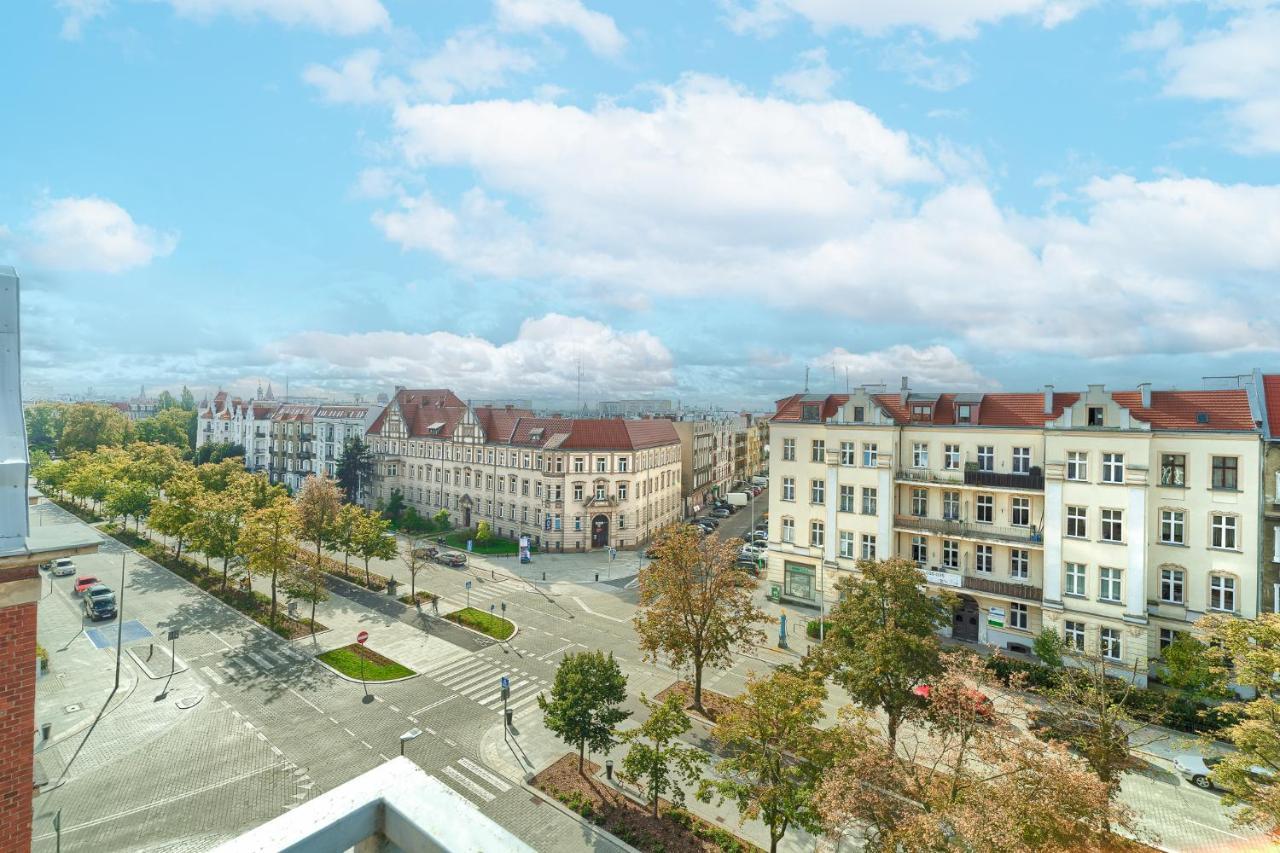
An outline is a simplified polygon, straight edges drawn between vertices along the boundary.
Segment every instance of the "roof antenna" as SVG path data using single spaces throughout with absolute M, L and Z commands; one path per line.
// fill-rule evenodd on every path
M 809 376 L 810 370 L 809 366 L 805 366 L 805 372 L 804 393 L 808 394 L 809 390 Z
M 577 373 L 577 400 L 576 405 L 578 415 L 582 415 L 582 380 L 583 376 L 581 352 L 578 353 Z

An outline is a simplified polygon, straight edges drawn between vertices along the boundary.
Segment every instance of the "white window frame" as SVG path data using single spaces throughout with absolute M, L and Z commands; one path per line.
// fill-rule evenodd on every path
M 795 461 L 795 438 L 784 438 L 782 441 L 782 461 Z
M 1104 627 L 1099 629 L 1099 646 L 1101 655 L 1105 660 L 1118 661 L 1122 660 L 1121 632 L 1114 628 Z
M 825 526 L 823 522 L 819 520 L 811 520 L 810 525 L 809 540 L 810 547 L 822 547 L 825 542 Z
M 878 466 L 878 447 L 877 443 L 871 442 L 863 442 L 862 451 L 863 458 L 862 463 L 863 467 L 873 468 Z
M 929 468 L 928 451 L 928 444 L 925 442 L 913 442 L 912 455 L 912 468 Z
M 1012 472 L 1016 474 L 1029 474 L 1031 467 L 1031 447 L 1012 447 Z
M 977 448 L 977 470 L 983 472 L 994 472 L 995 468 L 995 450 L 993 445 L 979 445 Z
M 780 498 L 782 501 L 794 502 L 795 498 L 795 479 L 792 477 L 782 477 L 782 488 Z
M 861 534 L 861 559 L 872 560 L 876 558 L 876 546 L 877 538 L 875 534 L 867 534 Z
M 944 539 L 942 543 L 942 564 L 945 568 L 956 569 L 960 569 L 960 550 L 958 541 Z
M 1115 544 L 1124 544 L 1124 510 L 1117 508 L 1102 508 L 1100 512 L 1100 541 Z M 1110 526 L 1112 535 L 1108 536 Z
M 839 556 L 843 558 L 855 559 L 855 540 L 853 531 L 839 531 Z
M 1211 573 L 1209 579 L 1209 590 L 1208 609 L 1219 612 L 1235 613 L 1235 602 L 1237 587 L 1235 576 L 1219 573 Z
M 825 439 L 811 439 L 811 462 L 818 463 L 825 463 Z
M 811 488 L 810 503 L 817 505 L 825 504 L 825 480 L 820 478 L 811 479 Z
M 1013 548 L 1010 551 L 1010 577 L 1016 579 L 1025 580 L 1029 579 L 1030 563 L 1030 553 L 1029 549 Z
M 959 470 L 961 461 L 960 444 L 946 444 L 944 447 L 944 470 Z
M 1238 551 L 1240 541 L 1238 515 L 1223 513 L 1211 513 L 1210 518 L 1211 535 L 1210 540 L 1211 547 L 1216 549 Z
M 1089 454 L 1085 451 L 1067 451 L 1066 471 L 1065 478 L 1072 481 L 1088 481 L 1088 466 Z
M 1029 497 L 1017 496 L 1011 497 L 1010 506 L 1011 523 L 1015 526 L 1024 527 L 1030 526 L 1031 508 L 1031 500 Z
M 1016 630 L 1029 631 L 1029 609 L 1027 605 L 1019 602 L 1012 602 L 1009 606 L 1009 627 Z
M 862 513 L 868 515 L 878 515 L 878 489 L 875 487 L 863 487 L 862 492 Z
M 1178 509 L 1162 509 L 1160 510 L 1159 531 L 1160 540 L 1161 544 L 1186 545 L 1185 528 L 1185 511 Z
M 1104 452 L 1102 456 L 1102 482 L 1108 484 L 1124 484 L 1124 453 Z
M 856 442 L 840 442 L 840 464 L 843 466 L 854 466 L 857 458 Z
M 1064 620 L 1063 639 L 1064 644 L 1068 650 L 1079 652 L 1083 652 L 1085 648 L 1086 631 L 1086 627 L 1085 623 L 1071 620 Z
M 992 545 L 979 544 L 975 546 L 975 571 L 987 574 L 992 574 L 994 566 L 994 550 Z
M 784 516 L 781 520 L 781 542 L 792 544 L 795 542 L 795 524 L 793 518 Z
M 1065 536 L 1069 538 L 1088 539 L 1088 508 L 1084 506 L 1066 506 L 1064 516 L 1066 520 L 1065 531 Z
M 1087 596 L 1088 569 L 1086 564 L 1066 561 L 1064 575 L 1066 582 L 1066 589 L 1065 594 L 1082 598 Z
M 1173 568 L 1161 568 L 1160 573 L 1160 602 L 1180 605 L 1185 604 L 1185 580 L 1186 574 L 1184 570 Z
M 1123 599 L 1123 570 L 1115 567 L 1099 567 L 1099 578 L 1098 601 L 1109 603 L 1121 603 Z
M 975 498 L 975 520 L 977 523 L 994 524 L 994 495 L 986 494 L 978 494 Z

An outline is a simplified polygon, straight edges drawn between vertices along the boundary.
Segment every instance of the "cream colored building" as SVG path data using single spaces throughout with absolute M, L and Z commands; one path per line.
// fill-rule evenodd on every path
M 785 601 L 813 606 L 834 601 L 833 582 L 863 557 L 903 556 L 917 563 L 929 585 L 961 596 L 948 634 L 960 639 L 1026 652 L 1038 632 L 1049 626 L 1076 648 L 1101 651 L 1119 665 L 1145 663 L 1207 611 L 1232 612 L 1249 619 L 1257 614 L 1260 441 L 1246 391 L 1107 391 L 1100 385 L 1080 393 L 988 394 L 919 394 L 905 388 L 896 395 L 865 387 L 847 395 L 799 395 L 780 401 L 771 425 L 769 578 Z
M 577 419 L 539 418 L 520 408 L 470 407 L 449 390 L 400 390 L 368 429 L 368 440 L 377 460 L 373 499 L 385 502 L 395 489 L 424 517 L 446 509 L 454 526 L 470 528 L 486 520 L 498 535 L 513 538 L 528 535 L 542 550 L 583 550 L 608 547 L 633 548 L 649 540 L 661 527 L 681 519 L 681 460 L 679 440 L 670 420 Z

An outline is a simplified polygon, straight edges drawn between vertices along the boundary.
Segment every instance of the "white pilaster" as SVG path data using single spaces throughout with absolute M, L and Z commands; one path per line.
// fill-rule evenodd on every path
M 1127 548 L 1128 558 L 1125 618 L 1129 620 L 1147 622 L 1146 598 L 1147 594 L 1146 562 L 1146 496 L 1145 469 L 1140 477 L 1128 476 L 1129 502 L 1127 522 Z
M 876 556 L 879 561 L 890 558 L 894 552 L 892 538 L 893 515 L 895 502 L 893 479 L 893 457 L 889 454 L 883 454 L 878 457 L 878 476 L 877 499 L 878 531 L 876 546 Z
M 1046 465 L 1043 543 L 1043 579 L 1042 602 L 1045 607 L 1062 609 L 1062 535 L 1063 493 L 1062 467 L 1060 463 Z

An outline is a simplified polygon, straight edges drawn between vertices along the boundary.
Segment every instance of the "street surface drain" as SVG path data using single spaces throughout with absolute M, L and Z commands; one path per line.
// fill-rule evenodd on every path
M 65 713 L 74 713 L 82 710 L 83 706 L 79 704 L 72 704 L 64 707 Z

